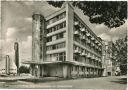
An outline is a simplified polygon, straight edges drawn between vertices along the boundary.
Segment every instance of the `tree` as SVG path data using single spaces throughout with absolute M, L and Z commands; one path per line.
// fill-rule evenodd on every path
M 89 17 L 89 21 L 92 23 L 94 23 L 98 24 L 105 23 L 103 24 L 109 27 L 109 28 L 118 27 L 124 24 L 126 19 L 127 19 L 127 2 L 125 1 L 70 1 L 71 4 L 75 7 L 77 7 L 83 11 L 84 15 L 87 15 Z M 49 4 L 55 7 L 61 7 L 63 5 L 64 1 L 47 1 Z
M 29 73 L 29 68 L 25 66 L 21 66 L 19 69 L 19 73 Z
M 115 48 L 113 51 L 114 55 L 116 58 L 116 62 L 120 63 L 120 65 L 121 73 L 126 74 L 127 72 L 127 36 L 124 38 L 122 38 L 116 41 L 113 45 Z

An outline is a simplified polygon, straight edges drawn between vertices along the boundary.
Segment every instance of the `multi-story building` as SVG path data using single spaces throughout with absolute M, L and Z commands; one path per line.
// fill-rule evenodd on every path
M 107 76 L 107 48 L 106 41 L 102 40 L 102 66 L 104 70 L 103 71 L 103 76 Z
M 102 60 L 103 64 L 104 68 L 103 66 L 104 69 L 103 76 L 110 76 L 115 75 L 116 68 L 117 62 L 116 64 L 116 60 L 114 56 L 115 52 L 114 54 L 113 51 L 114 48 L 112 44 L 113 44 L 112 41 L 103 41 L 102 45 L 103 44 L 102 48 L 103 47 L 102 51 L 103 49 L 103 53 L 102 58 L 103 56 Z
M 33 17 L 32 27 L 33 25 L 32 32 L 32 61 L 27 61 L 23 63 L 30 64 L 31 72 L 32 75 L 40 77 L 47 76 L 54 76 L 67 78 L 76 77 L 88 77 L 101 76 L 103 71 L 102 64 L 102 42 L 101 38 L 97 37 L 95 33 L 92 32 L 92 31 L 79 16 L 79 15 L 69 3 L 67 3 L 58 11 L 46 17 L 40 14 L 33 14 L 32 19 Z

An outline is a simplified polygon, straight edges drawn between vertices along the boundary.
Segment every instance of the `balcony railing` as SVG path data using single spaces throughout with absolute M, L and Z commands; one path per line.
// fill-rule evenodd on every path
M 98 44 L 98 41 L 95 40 L 95 43 Z
M 79 36 L 79 31 L 76 30 L 74 33 L 74 35 Z
M 84 50 L 81 55 L 82 56 L 86 56 L 86 54 Z
M 98 61 L 98 57 L 94 58 Z
M 100 57 L 98 60 L 99 61 L 101 61 Z
M 91 40 L 95 40 L 94 37 L 91 37 Z
M 85 36 L 82 36 L 81 38 L 82 40 L 86 40 Z
M 94 54 L 92 57 L 93 61 L 95 58 Z
M 86 28 L 82 28 L 80 29 L 82 32 L 86 32 L 85 29 Z
M 80 28 L 79 23 L 76 21 L 75 20 L 74 25 L 76 28 Z
M 90 35 L 90 33 L 87 33 L 88 38 Z
M 101 43 L 100 43 L 97 45 L 101 46 Z
M 91 55 L 89 54 L 88 53 L 87 58 L 91 58 Z
M 77 48 L 76 50 L 74 50 L 75 55 L 76 54 L 80 54 L 80 52 Z
M 91 44 L 91 41 L 89 40 L 86 41 L 88 42 L 86 43 Z

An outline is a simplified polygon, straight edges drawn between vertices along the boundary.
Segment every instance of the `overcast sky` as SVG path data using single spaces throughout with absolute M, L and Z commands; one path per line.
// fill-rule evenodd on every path
M 31 56 L 31 46 L 32 36 L 31 37 L 32 30 L 32 16 L 33 12 L 39 12 L 46 16 L 60 9 L 58 8 L 56 8 L 50 5 L 49 6 L 47 2 L 31 2 L 33 1 L 25 2 L 16 1 L 11 2 L 7 1 L 6 2 L 2 2 L 2 30 L 3 40 L 0 40 L 0 43 L 2 43 L 4 47 L 3 50 L 4 52 L 2 53 L 11 55 L 11 58 L 14 59 L 13 57 L 14 55 L 14 50 L 13 46 L 15 41 L 18 41 L 20 46 L 20 62 L 22 59 L 22 61 L 26 60 L 30 60 Z M 114 28 L 110 29 L 103 24 L 91 24 L 89 21 L 88 17 L 83 15 L 82 11 L 78 9 L 76 9 L 80 16 L 85 22 L 92 30 L 96 35 L 100 37 L 104 40 L 108 41 L 113 40 L 117 40 L 117 39 L 126 35 L 127 25 L 126 23 L 123 25 L 117 28 Z

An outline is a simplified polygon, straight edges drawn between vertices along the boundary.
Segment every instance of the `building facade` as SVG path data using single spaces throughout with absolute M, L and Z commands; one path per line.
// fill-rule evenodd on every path
M 32 61 L 28 61 L 23 63 L 30 64 L 31 74 L 34 76 L 40 77 L 49 76 L 54 77 L 54 76 L 66 78 L 79 77 L 93 77 L 102 76 L 103 71 L 102 64 L 102 42 L 101 38 L 97 37 L 92 31 L 84 22 L 79 16 L 77 12 L 75 12 L 74 8 L 68 3 L 67 3 L 58 11 L 46 17 L 42 17 L 44 16 L 40 14 L 33 14 L 32 19 L 33 17 L 32 28 Z
M 102 55 L 103 53 L 102 57 L 103 59 L 102 60 L 104 68 L 103 76 L 111 76 L 115 75 L 115 73 L 117 69 L 118 64 L 117 64 L 115 56 L 114 58 L 115 54 L 114 56 L 115 53 L 113 53 L 114 47 L 112 44 L 113 44 L 112 41 L 103 41 L 102 45 L 103 43 L 103 49 L 102 49 L 103 51 Z M 119 69 L 118 68 L 118 70 L 119 70 Z

